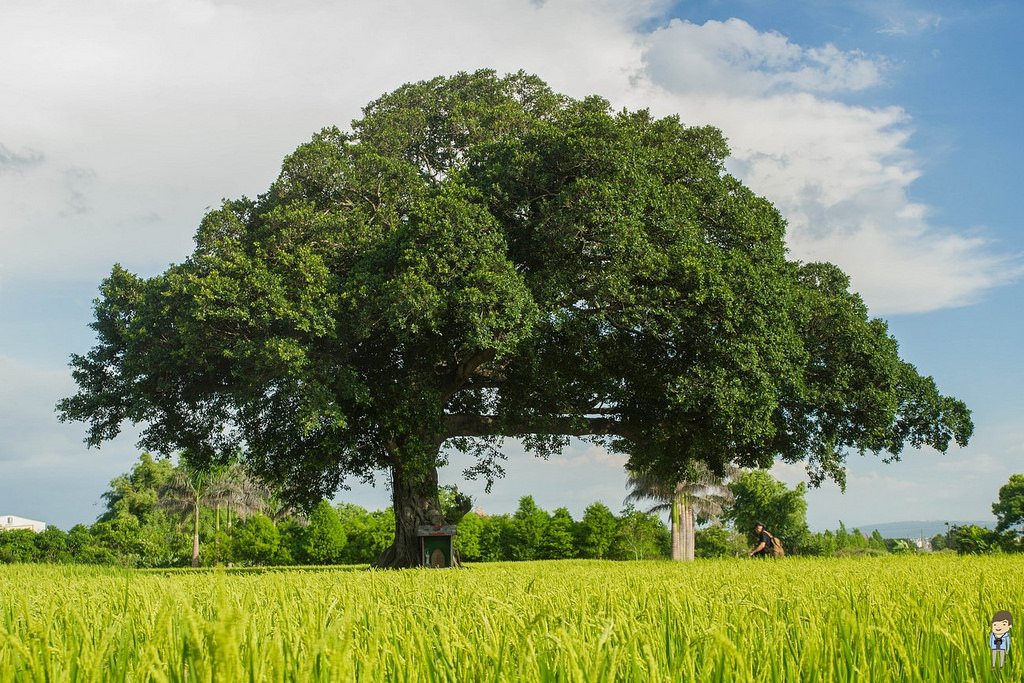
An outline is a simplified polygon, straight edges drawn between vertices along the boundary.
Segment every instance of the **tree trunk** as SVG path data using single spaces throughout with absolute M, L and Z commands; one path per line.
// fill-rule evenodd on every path
M 691 503 L 682 505 L 681 522 L 681 531 L 682 561 L 693 561 L 695 558 L 695 517 L 693 505 Z
M 411 476 L 402 467 L 392 465 L 392 484 L 393 504 L 395 515 L 395 538 L 392 545 L 380 556 L 373 566 L 377 568 L 388 568 L 395 569 L 422 566 L 421 542 L 416 530 L 422 525 L 439 525 L 444 523 L 438 497 L 438 486 L 437 469 L 431 465 L 421 477 Z M 452 560 L 455 564 L 456 560 L 453 554 Z
M 681 502 L 678 494 L 673 496 L 671 512 L 671 558 L 674 562 L 683 560 L 683 556 L 681 532 L 680 526 L 681 522 L 681 511 L 680 513 Z
M 194 508 L 194 529 L 193 544 L 191 566 L 196 569 L 199 565 L 199 551 L 200 547 L 199 528 L 199 507 L 197 502 Z
M 220 527 L 220 503 L 216 503 L 216 510 L 215 533 L 214 537 L 215 545 L 215 564 L 220 567 L 221 561 Z

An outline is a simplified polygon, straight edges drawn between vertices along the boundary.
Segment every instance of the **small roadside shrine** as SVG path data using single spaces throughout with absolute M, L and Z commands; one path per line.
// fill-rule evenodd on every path
M 456 525 L 423 525 L 418 527 L 417 534 L 420 538 L 422 563 L 423 567 L 444 568 L 453 566 L 452 538 L 456 535 Z

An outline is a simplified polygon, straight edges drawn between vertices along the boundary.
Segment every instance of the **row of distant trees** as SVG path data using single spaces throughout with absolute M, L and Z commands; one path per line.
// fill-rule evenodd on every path
M 392 511 L 372 512 L 344 503 L 335 506 L 323 500 L 307 516 L 283 503 L 275 494 L 235 465 L 210 471 L 196 471 L 143 453 L 130 472 L 113 479 L 103 497 L 106 509 L 92 526 L 80 524 L 65 532 L 51 525 L 38 535 L 30 530 L 15 530 L 0 534 L 0 562 L 63 562 L 148 567 L 244 565 L 342 564 L 369 562 L 390 544 L 395 527 Z
M 396 523 L 392 509 L 371 512 L 354 504 L 322 501 L 307 515 L 286 505 L 237 466 L 202 472 L 143 454 L 130 472 L 114 479 L 103 497 L 107 508 L 91 526 L 80 524 L 65 532 L 53 526 L 38 534 L 28 529 L 0 533 L 0 562 L 31 562 L 109 564 L 135 567 L 313 565 L 373 563 L 391 544 Z M 578 523 L 564 507 L 551 514 L 539 508 L 531 496 L 524 496 L 513 515 L 485 515 L 470 512 L 461 519 L 455 544 L 466 561 L 549 559 L 584 557 L 615 559 L 649 559 L 667 556 L 670 532 L 657 516 L 628 506 L 618 516 L 600 502 L 592 504 Z M 453 487 L 442 488 L 441 501 L 447 515 L 467 499 Z
M 66 532 L 50 525 L 42 534 L 23 529 L 0 534 L 0 562 L 36 562 L 106 564 L 139 567 L 355 564 L 372 563 L 392 542 L 395 521 L 392 509 L 371 512 L 350 503 L 332 504 L 324 499 L 307 516 L 285 505 L 272 492 L 235 467 L 200 473 L 144 453 L 130 472 L 114 479 L 104 496 L 105 510 L 92 526 L 80 524 Z M 679 520 L 665 524 L 658 513 L 679 496 L 679 490 L 660 491 L 633 477 L 628 502 L 618 514 L 599 501 L 589 506 L 577 521 L 564 506 L 550 512 L 539 507 L 531 496 L 523 496 L 514 513 L 494 515 L 470 512 L 460 518 L 455 543 L 462 560 L 473 562 L 582 558 L 629 560 L 668 558 L 673 554 L 672 530 Z M 693 558 L 743 556 L 752 543 L 753 521 L 762 521 L 785 543 L 787 554 L 823 556 L 917 551 L 908 539 L 883 539 L 877 531 L 870 536 L 845 528 L 813 534 L 807 528 L 804 484 L 790 488 L 761 470 L 735 473 L 731 481 L 711 482 L 685 491 L 683 517 L 693 512 L 695 525 Z M 933 548 L 977 552 L 1011 548 L 1010 533 L 964 527 L 932 540 Z M 441 502 L 447 516 L 457 516 L 466 499 L 453 487 L 442 488 Z M 1019 488 L 1024 496 L 1024 477 Z

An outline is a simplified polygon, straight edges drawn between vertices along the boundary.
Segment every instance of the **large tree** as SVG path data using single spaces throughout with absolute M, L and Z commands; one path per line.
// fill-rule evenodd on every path
M 377 564 L 400 567 L 418 563 L 417 526 L 444 522 L 437 496 L 437 470 L 449 446 L 477 457 L 467 476 L 501 476 L 500 439 L 515 436 L 541 457 L 557 453 L 575 435 L 628 455 L 632 468 L 675 482 L 698 460 L 720 473 L 726 463 L 764 467 L 777 458 L 809 461 L 813 479 L 842 478 L 844 455 L 850 448 L 898 455 L 905 442 L 943 449 L 971 434 L 969 411 L 900 359 L 884 322 L 872 319 L 837 267 L 787 261 L 783 220 L 775 208 L 724 171 L 727 146 L 720 132 L 639 111 L 614 113 L 600 96 L 577 100 L 554 93 L 537 77 L 481 72 L 406 85 L 369 104 L 349 132 L 326 128 L 285 159 L 279 179 L 259 198 L 227 201 L 202 219 L 192 255 L 158 275 L 143 279 L 115 265 L 95 304 L 96 347 L 71 362 L 80 391 L 59 404 L 61 419 L 86 421 L 90 446 L 115 437 L 125 421 L 143 424 L 141 443 L 156 452 L 182 451 L 199 468 L 245 453 L 252 471 L 306 504 L 332 494 L 347 480 L 387 472 L 396 514 L 395 542 Z

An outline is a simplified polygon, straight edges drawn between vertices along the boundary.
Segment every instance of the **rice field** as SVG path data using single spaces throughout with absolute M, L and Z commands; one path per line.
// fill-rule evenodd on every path
M 362 568 L 236 572 L 224 570 L 157 572 L 31 565 L 0 566 L 0 681 L 163 681 L 185 683 L 224 681 L 745 681 L 922 681 L 1021 680 L 1024 637 L 1015 634 L 1005 669 L 990 672 L 989 620 L 999 608 L 1024 613 L 1024 558 L 1017 556 L 971 557 L 938 555 L 873 558 L 699 561 L 695 563 L 570 561 L 474 565 L 458 570 L 369 571 Z

